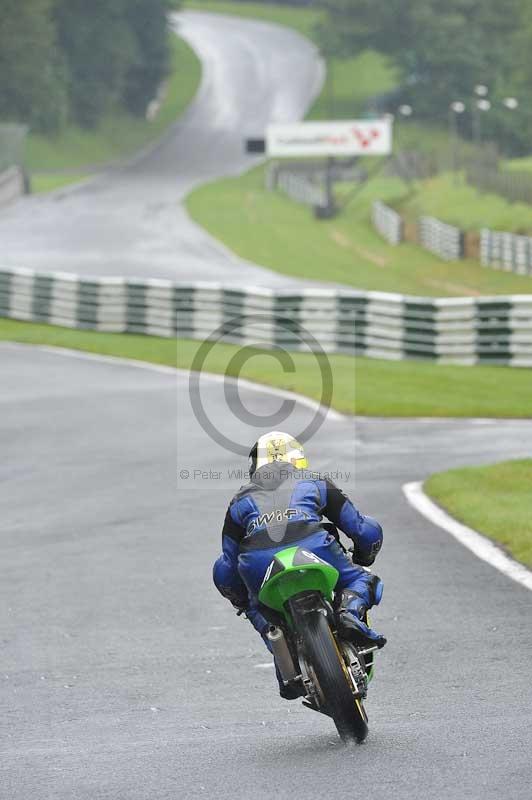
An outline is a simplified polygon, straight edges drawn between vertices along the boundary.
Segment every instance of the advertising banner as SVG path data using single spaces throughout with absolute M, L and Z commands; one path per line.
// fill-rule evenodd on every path
M 272 157 L 302 157 L 371 155 L 378 156 L 390 154 L 392 149 L 392 118 L 382 118 L 384 119 L 323 122 L 306 122 L 290 124 L 273 124 L 268 127 L 266 138 L 266 154 Z

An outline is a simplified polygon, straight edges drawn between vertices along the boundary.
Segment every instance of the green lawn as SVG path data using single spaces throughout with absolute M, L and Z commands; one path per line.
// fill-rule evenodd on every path
M 397 115 L 394 124 L 394 141 L 396 149 L 420 152 L 427 154 L 436 152 L 446 156 L 450 151 L 450 147 L 448 130 L 444 127 L 426 122 L 420 123 L 415 117 L 405 118 Z M 469 145 L 461 141 L 461 148 L 467 147 L 469 153 Z
M 313 41 L 317 41 L 316 29 L 323 17 L 323 13 L 317 9 L 305 8 L 296 8 L 287 6 L 256 2 L 227 2 L 215 0 L 185 0 L 185 9 L 213 12 L 233 15 L 266 21 L 284 25 L 295 29 L 305 36 Z
M 507 169 L 512 171 L 531 172 L 532 170 L 532 156 L 528 156 L 507 160 L 504 166 L 506 170 Z
M 434 475 L 426 483 L 424 488 L 431 497 L 457 519 L 498 542 L 509 551 L 514 558 L 532 567 L 532 458 L 501 463 L 490 466 L 456 469 Z
M 373 51 L 366 51 L 350 59 L 328 61 L 329 80 L 333 88 L 333 97 L 331 101 L 327 84 L 308 114 L 308 119 L 331 119 L 329 118 L 346 119 L 355 118 L 365 113 L 372 97 L 389 91 L 397 85 L 397 80 L 395 72 L 384 56 Z
M 493 194 L 485 194 L 466 184 L 462 176 L 455 176 L 448 174 L 441 174 L 431 179 L 416 184 L 414 192 L 400 202 L 396 206 L 407 218 L 416 219 L 423 214 L 431 215 L 458 226 L 465 230 L 478 230 L 484 226 L 500 230 L 532 233 L 532 206 L 518 203 L 510 203 L 501 196 Z
M 333 407 L 343 412 L 374 416 L 457 416 L 532 417 L 532 370 L 497 367 L 469 367 L 451 366 L 412 361 L 397 362 L 332 355 L 330 361 L 333 374 Z M 148 361 L 188 369 L 201 343 L 125 334 L 108 334 L 0 319 L 0 340 L 42 344 Z M 312 355 L 293 353 L 295 372 L 283 374 L 278 363 L 266 350 L 255 350 L 253 358 L 246 363 L 241 376 L 260 383 L 292 390 L 320 400 L 321 382 L 319 366 Z M 225 374 L 230 359 L 239 348 L 233 345 L 216 344 L 205 364 L 206 371 Z
M 159 112 L 152 122 L 121 111 L 108 115 L 95 130 L 87 130 L 71 125 L 57 137 L 47 137 L 36 134 L 30 134 L 27 141 L 25 160 L 29 173 L 45 173 L 42 180 L 50 179 L 47 173 L 73 171 L 74 175 L 64 176 L 63 180 L 77 180 L 86 167 L 97 167 L 116 159 L 132 155 L 135 151 L 160 137 L 166 128 L 181 115 L 196 92 L 201 76 L 201 66 L 199 60 L 188 45 L 176 36 L 172 36 L 172 72 L 168 80 L 166 96 Z M 38 177 L 37 186 L 42 179 Z
M 84 180 L 88 177 L 86 174 L 74 174 L 70 173 L 66 174 L 56 173 L 36 173 L 31 176 L 31 192 L 34 194 L 47 192 L 61 188 L 72 183 L 77 183 Z
M 489 294 L 532 293 L 532 279 L 482 267 L 474 261 L 444 262 L 413 244 L 403 244 L 398 247 L 388 246 L 374 231 L 370 222 L 371 201 L 378 198 L 393 204 L 406 201 L 408 189 L 401 180 L 393 178 L 377 178 L 371 181 L 341 215 L 333 220 L 316 222 L 310 209 L 292 201 L 282 194 L 265 191 L 262 167 L 240 177 L 221 180 L 199 188 L 190 195 L 187 202 L 189 211 L 195 220 L 242 257 L 283 273 L 300 277 L 337 282 L 361 288 L 418 295 L 451 296 Z

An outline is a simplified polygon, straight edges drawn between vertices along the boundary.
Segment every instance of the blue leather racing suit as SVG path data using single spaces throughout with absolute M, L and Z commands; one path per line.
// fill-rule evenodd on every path
M 289 546 L 300 545 L 335 567 L 340 574 L 335 592 L 346 594 L 345 608 L 356 613 L 362 605 L 367 609 L 379 602 L 382 592 L 382 583 L 376 576 L 350 560 L 334 536 L 323 527 L 324 516 L 354 541 L 357 564 L 368 566 L 372 564 L 381 547 L 383 538 L 381 526 L 372 518 L 361 514 L 345 494 L 331 481 L 307 470 L 298 470 L 285 462 L 275 462 L 262 467 L 253 474 L 248 484 L 242 487 L 229 504 L 222 532 L 222 554 L 214 563 L 213 578 L 219 591 L 237 607 L 245 608 L 247 617 L 263 637 L 269 623 L 260 612 L 257 596 L 268 566 L 277 552 Z

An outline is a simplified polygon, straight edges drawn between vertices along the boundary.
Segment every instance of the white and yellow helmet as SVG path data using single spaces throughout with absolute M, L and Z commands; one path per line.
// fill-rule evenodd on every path
M 308 463 L 302 445 L 294 437 L 287 433 L 276 431 L 272 431 L 260 437 L 254 445 L 249 454 L 249 471 L 251 475 L 257 470 L 266 465 L 276 462 L 284 462 L 293 466 L 297 469 L 308 469 Z

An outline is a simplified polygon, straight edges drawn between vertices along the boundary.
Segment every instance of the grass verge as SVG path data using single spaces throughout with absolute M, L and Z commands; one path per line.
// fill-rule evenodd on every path
M 505 170 L 524 172 L 532 172 L 532 156 L 527 156 L 518 158 L 507 160 L 504 166 Z
M 70 124 L 58 137 L 48 137 L 30 133 L 26 144 L 25 162 L 30 173 L 36 172 L 71 171 L 78 173 L 87 167 L 95 168 L 116 159 L 132 155 L 135 151 L 160 137 L 166 128 L 182 114 L 195 94 L 201 75 L 201 65 L 195 54 L 185 41 L 172 34 L 171 40 L 172 56 L 172 70 L 168 80 L 166 94 L 158 114 L 153 121 L 133 116 L 123 111 L 118 111 L 107 116 L 95 130 L 86 130 Z M 79 181 L 79 174 L 61 176 L 64 182 Z M 37 186 L 42 179 L 37 176 Z
M 317 43 L 316 29 L 324 16 L 323 12 L 314 8 L 295 8 L 290 6 L 256 2 L 225 2 L 225 0 L 186 0 L 185 5 L 186 9 L 225 14 L 280 24 L 293 28 L 308 38 Z
M 456 469 L 434 475 L 424 484 L 425 492 L 457 519 L 501 544 L 516 559 L 532 567 L 532 459 L 503 462 L 489 466 Z
M 310 119 L 354 119 L 365 113 L 372 98 L 393 89 L 397 84 L 396 72 L 382 54 L 368 50 L 353 58 L 328 61 L 327 69 L 329 74 L 329 81 L 333 89 L 333 98 L 329 98 L 329 89 L 325 86 L 307 116 Z
M 188 210 L 196 221 L 240 256 L 279 272 L 299 277 L 342 283 L 364 289 L 434 296 L 471 296 L 486 294 L 532 293 L 532 278 L 481 267 L 476 261 L 444 262 L 415 245 L 405 243 L 397 247 L 390 246 L 377 235 L 370 222 L 371 200 L 380 199 L 395 205 L 408 199 L 408 190 L 404 182 L 394 178 L 377 178 L 368 183 L 342 214 L 333 220 L 316 222 L 310 209 L 292 201 L 282 194 L 268 191 L 264 187 L 264 168 L 260 167 L 240 177 L 220 180 L 196 189 L 187 199 Z
M 44 193 L 58 189 L 73 183 L 77 183 L 86 179 L 89 176 L 85 174 L 75 174 L 39 173 L 31 175 L 31 190 L 32 194 Z
M 532 371 L 500 367 L 471 367 L 451 366 L 412 361 L 394 362 L 331 354 L 329 358 L 333 374 L 332 406 L 342 412 L 373 416 L 437 416 L 532 417 Z M 175 340 L 127 334 L 106 334 L 10 320 L 0 318 L 0 340 L 63 347 L 189 369 L 201 343 L 187 340 Z M 311 354 L 292 353 L 294 372 L 282 372 L 278 362 L 267 351 L 256 349 L 243 368 L 239 376 L 256 382 L 297 392 L 320 401 L 322 385 L 319 364 Z M 234 345 L 216 344 L 205 362 L 204 370 L 220 374 L 233 374 L 228 368 L 229 361 L 240 348 Z M 499 391 L 502 384 L 506 391 Z
M 461 175 L 442 174 L 415 185 L 415 190 L 396 206 L 401 213 L 413 221 L 423 214 L 431 215 L 465 230 L 480 230 L 483 226 L 511 232 L 528 233 L 532 232 L 532 208 L 528 205 L 520 203 L 511 203 L 499 195 L 482 193 L 467 184 Z

